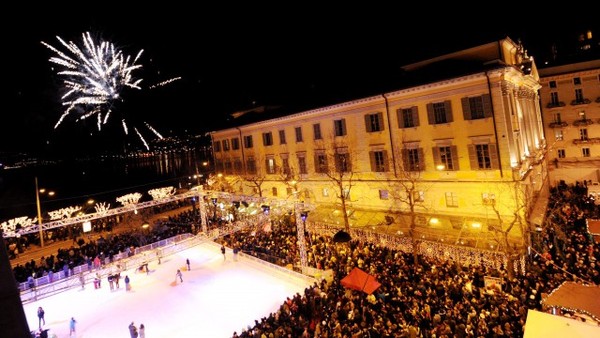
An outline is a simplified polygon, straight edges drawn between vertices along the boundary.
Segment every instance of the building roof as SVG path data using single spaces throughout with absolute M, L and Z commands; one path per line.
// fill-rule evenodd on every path
M 545 306 L 556 307 L 584 314 L 589 316 L 596 321 L 600 323 L 600 286 L 592 285 L 585 285 L 573 282 L 566 282 L 554 290 L 544 299 L 542 301 Z
M 562 316 L 550 314 L 533 310 L 528 310 L 527 318 L 524 331 L 524 338 L 537 338 L 541 337 L 548 338 L 561 338 L 565 337 L 574 338 L 581 338 L 596 337 L 600 336 L 600 328 L 598 326 Z
M 362 98 L 379 95 L 417 86 L 488 71 L 506 66 L 504 60 L 508 57 L 502 54 L 501 44 L 505 42 L 516 45 L 510 38 L 506 38 L 418 62 L 403 66 L 398 69 L 390 69 L 388 76 L 383 76 L 381 82 L 369 84 L 367 88 L 359 88 L 341 93 L 337 93 L 330 97 L 313 100 L 312 104 L 298 103 L 285 106 L 258 106 L 233 113 L 222 123 L 222 127 L 215 130 L 227 129 L 294 114 L 318 108 L 323 108 Z

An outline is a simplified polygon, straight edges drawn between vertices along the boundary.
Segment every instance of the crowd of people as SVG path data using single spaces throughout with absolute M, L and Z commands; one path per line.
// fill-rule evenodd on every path
M 437 258 L 418 256 L 392 248 L 354 240 L 347 243 L 334 243 L 330 237 L 306 233 L 308 266 L 334 272 L 331 280 L 323 279 L 284 301 L 276 312 L 255 321 L 254 325 L 233 333 L 233 337 L 426 337 L 518 337 L 523 335 L 528 309 L 543 310 L 542 297 L 566 281 L 600 285 L 599 246 L 586 230 L 585 219 L 600 218 L 600 208 L 590 200 L 584 184 L 579 183 L 571 186 L 563 184 L 553 188 L 548 208 L 547 221 L 534 241 L 525 273 L 509 274 L 503 269 L 496 269 Z M 299 256 L 294 222 L 276 221 L 268 231 L 253 228 L 228 235 L 220 240 L 222 245 L 247 254 L 266 257 L 272 262 L 283 266 L 298 265 Z M 15 278 L 21 280 L 33 273 L 42 274 L 64 266 L 77 265 L 96 257 L 109 256 L 139 244 L 139 234 L 130 233 L 119 235 L 60 251 L 57 255 L 42 260 L 39 265 L 33 261 L 15 270 Z M 190 210 L 168 219 L 166 230 L 144 235 L 149 242 L 178 233 L 193 232 L 199 220 L 196 210 Z M 374 276 L 381 285 L 371 294 L 346 288 L 339 283 L 356 266 Z M 500 289 L 484 284 L 486 275 L 502 280 Z M 208 228 L 221 226 L 222 221 L 212 220 Z

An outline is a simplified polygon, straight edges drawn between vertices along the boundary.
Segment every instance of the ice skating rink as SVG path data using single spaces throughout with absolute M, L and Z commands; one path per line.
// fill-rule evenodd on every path
M 233 260 L 233 254 L 228 249 L 226 261 L 215 243 L 205 243 L 167 257 L 163 257 L 162 262 L 152 261 L 149 265 L 149 274 L 128 269 L 121 273 L 120 289 L 111 292 L 106 278 L 102 279 L 101 289 L 95 289 L 91 282 L 83 290 L 79 288 L 23 305 L 31 331 L 38 328 L 37 307 L 43 307 L 49 336 L 55 335 L 59 338 L 69 337 L 69 321 L 72 316 L 77 321 L 75 338 L 129 338 L 128 326 L 133 321 L 138 328 L 140 324 L 144 324 L 147 338 L 194 337 L 211 338 L 222 338 L 231 337 L 234 331 L 240 332 L 249 325 L 277 310 L 286 298 L 298 293 L 302 294 L 311 283 L 301 278 L 284 278 L 275 270 L 244 259 Z M 175 283 L 176 271 L 185 266 L 186 258 L 190 260 L 191 271 L 183 271 L 183 283 Z M 128 274 L 132 289 L 126 292 L 124 278 Z

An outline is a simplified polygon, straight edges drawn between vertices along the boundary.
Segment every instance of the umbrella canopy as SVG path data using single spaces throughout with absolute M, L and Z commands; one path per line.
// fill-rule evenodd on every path
M 333 237 L 333 242 L 338 243 L 345 243 L 350 241 L 351 239 L 351 238 L 350 234 L 342 230 L 339 230 Z
M 355 267 L 348 275 L 341 280 L 341 284 L 345 287 L 356 290 L 364 292 L 368 294 L 372 294 L 375 290 L 381 286 L 381 284 L 375 280 L 375 277 L 358 268 Z

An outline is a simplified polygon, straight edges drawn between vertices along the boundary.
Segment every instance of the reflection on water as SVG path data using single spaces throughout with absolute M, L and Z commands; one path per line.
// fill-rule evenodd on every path
M 187 188 L 191 183 L 189 177 L 197 173 L 203 173 L 202 161 L 207 161 L 202 152 L 188 151 L 151 156 L 122 159 L 106 159 L 95 161 L 83 161 L 63 162 L 51 165 L 0 170 L 0 222 L 16 217 L 25 216 L 33 218 L 36 214 L 35 191 L 35 177 L 38 176 L 39 186 L 57 192 L 54 198 L 44 198 L 42 205 L 45 210 L 56 210 L 64 207 L 78 205 L 91 198 L 98 202 L 108 202 L 113 206 L 117 206 L 115 198 L 129 193 L 138 192 L 144 195 L 143 200 L 149 200 L 148 190 L 161 187 Z

